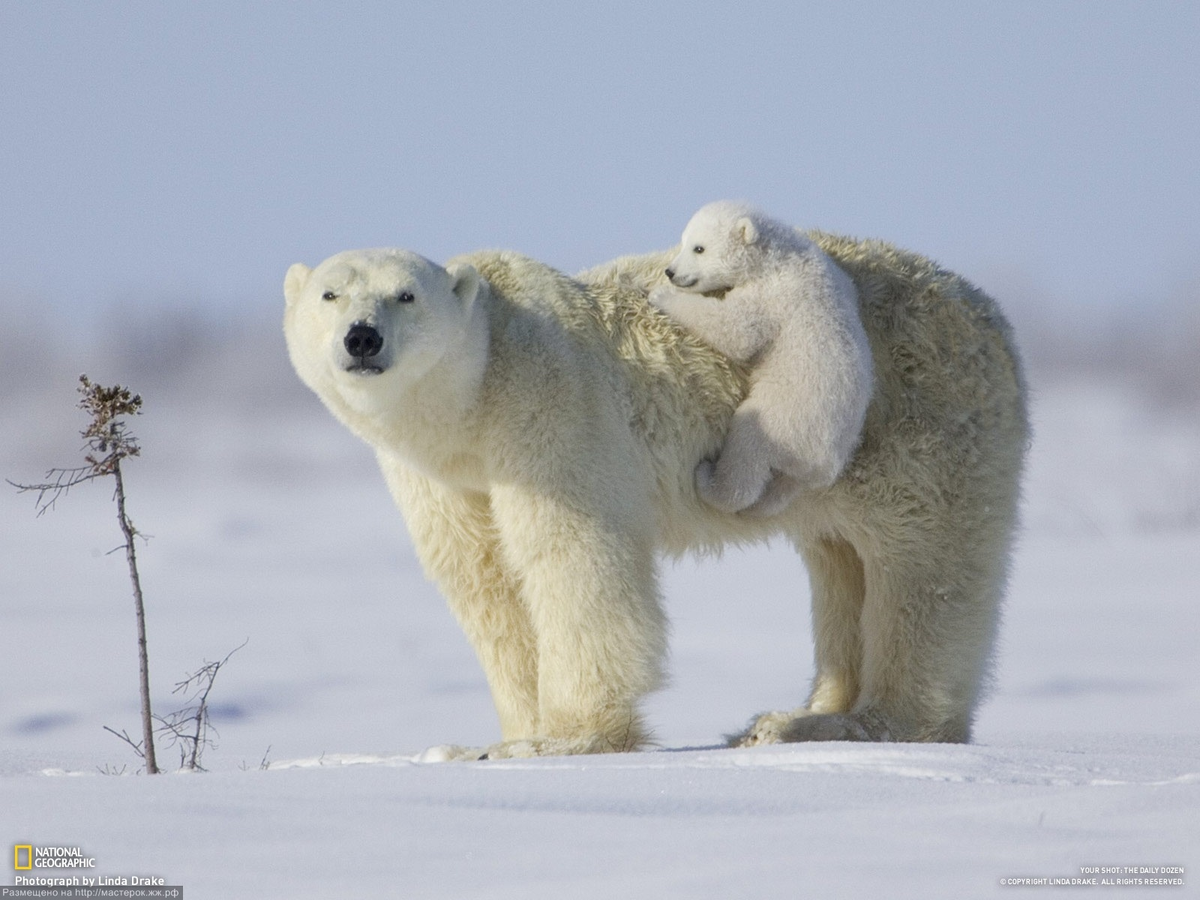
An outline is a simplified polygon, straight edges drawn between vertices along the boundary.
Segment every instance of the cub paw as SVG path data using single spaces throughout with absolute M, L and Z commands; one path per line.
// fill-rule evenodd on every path
M 733 514 L 741 512 L 752 506 L 761 494 L 761 486 L 742 484 L 727 479 L 723 480 L 717 477 L 717 462 L 703 459 L 697 466 L 694 472 L 694 480 L 697 493 L 704 502 L 722 511 Z
M 668 285 L 663 284 L 656 287 L 651 290 L 648 297 L 648 303 L 664 312 L 669 312 L 668 308 L 675 299 L 675 291 Z
M 739 512 L 749 518 L 767 518 L 777 515 L 787 509 L 800 491 L 800 484 L 785 474 L 774 473 L 772 479 L 758 499 Z

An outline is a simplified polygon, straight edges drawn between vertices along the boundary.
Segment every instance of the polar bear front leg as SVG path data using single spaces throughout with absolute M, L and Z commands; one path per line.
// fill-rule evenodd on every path
M 568 491 L 538 491 L 519 486 L 496 486 L 491 495 L 505 560 L 521 579 L 522 595 L 533 625 L 538 651 L 539 737 L 531 742 L 509 742 L 489 750 L 489 756 L 565 754 L 628 751 L 644 746 L 649 736 L 637 706 L 643 695 L 661 685 L 667 628 L 657 592 L 652 535 L 601 497 L 586 501 Z
M 527 738 L 538 734 L 537 653 L 532 624 L 521 597 L 519 580 L 504 564 L 499 547 L 499 539 L 486 494 L 459 492 L 416 474 L 403 463 L 380 454 L 379 462 L 395 501 L 405 515 L 414 545 L 428 577 L 437 584 L 477 655 L 486 676 L 505 741 Z

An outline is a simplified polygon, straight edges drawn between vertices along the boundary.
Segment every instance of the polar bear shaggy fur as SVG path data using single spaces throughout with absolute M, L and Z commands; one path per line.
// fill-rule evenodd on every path
M 429 576 L 439 585 L 484 666 L 504 739 L 485 752 L 492 757 L 632 750 L 651 740 L 638 701 L 662 683 L 667 631 L 656 579 L 656 556 L 786 535 L 805 558 L 812 588 L 816 673 L 806 704 L 794 710 L 761 714 L 734 742 L 741 744 L 811 740 L 966 741 L 988 670 L 1017 510 L 1018 485 L 1027 434 L 1024 387 L 1008 326 L 993 302 L 959 277 L 888 245 L 813 234 L 812 238 L 854 281 L 874 364 L 874 391 L 855 454 L 834 485 L 804 493 L 774 518 L 729 514 L 699 500 L 693 470 L 718 450 L 749 383 L 746 369 L 684 331 L 646 301 L 675 253 L 624 258 L 571 278 L 518 254 L 491 251 L 458 258 L 443 267 L 403 250 L 352 251 L 286 273 L 285 335 L 295 370 L 339 420 L 371 445 Z M 486 751 L 455 750 L 451 755 L 477 758 Z
M 702 207 L 685 226 L 679 252 L 664 272 L 670 283 L 654 289 L 649 301 L 702 340 L 738 362 L 752 365 L 750 390 L 735 413 L 717 460 L 704 460 L 696 468 L 696 487 L 703 500 L 729 512 L 774 516 L 802 489 L 824 489 L 835 483 L 856 448 L 871 395 L 873 372 L 869 344 L 859 317 L 857 293 L 850 278 L 808 237 L 744 204 L 721 201 Z

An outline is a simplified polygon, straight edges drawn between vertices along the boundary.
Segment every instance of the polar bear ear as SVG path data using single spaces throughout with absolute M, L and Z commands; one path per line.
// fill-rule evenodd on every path
M 752 220 L 748 217 L 743 216 L 735 222 L 734 232 L 741 237 L 744 243 L 748 245 L 753 244 L 757 241 L 759 234 L 758 228 Z
M 465 309 L 470 307 L 476 298 L 480 285 L 480 275 L 474 267 L 465 263 L 448 265 L 447 271 L 450 276 L 452 289 L 462 302 Z
M 290 305 L 297 301 L 311 273 L 311 268 L 301 263 L 291 265 L 286 273 L 283 287 L 286 301 Z

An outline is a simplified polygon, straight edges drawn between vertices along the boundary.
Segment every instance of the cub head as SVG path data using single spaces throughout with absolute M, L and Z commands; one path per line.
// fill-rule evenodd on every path
M 751 206 L 727 201 L 719 201 L 705 205 L 695 213 L 683 231 L 680 250 L 667 268 L 665 273 L 674 286 L 687 291 L 706 294 L 725 291 L 744 281 L 751 270 L 754 253 L 763 239 L 762 218 Z
M 298 263 L 290 267 L 283 282 L 286 301 L 284 328 L 290 358 L 301 380 L 328 402 L 334 395 L 348 401 L 360 394 L 378 395 L 381 389 L 401 389 L 418 381 L 450 350 L 463 340 L 481 282 L 477 271 L 467 264 L 445 268 L 409 251 L 385 249 L 344 252 L 327 259 L 315 268 Z

